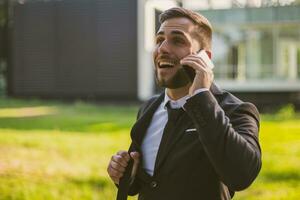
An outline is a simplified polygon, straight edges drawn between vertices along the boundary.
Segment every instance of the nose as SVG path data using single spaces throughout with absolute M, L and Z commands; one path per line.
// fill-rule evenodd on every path
M 169 53 L 169 46 L 167 41 L 166 40 L 162 42 L 159 46 L 157 50 L 158 50 L 158 53 L 162 54 Z

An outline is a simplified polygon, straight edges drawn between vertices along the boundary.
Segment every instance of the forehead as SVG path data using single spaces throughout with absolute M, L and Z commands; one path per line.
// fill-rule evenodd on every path
M 178 18 L 172 18 L 167 20 L 162 23 L 157 33 L 161 34 L 169 34 L 173 31 L 178 31 L 183 32 L 189 34 L 191 34 L 195 27 L 195 26 L 192 21 L 186 18 L 182 17 Z

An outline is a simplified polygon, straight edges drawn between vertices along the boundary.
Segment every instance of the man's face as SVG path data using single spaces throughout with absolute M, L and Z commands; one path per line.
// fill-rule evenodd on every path
M 155 73 L 158 84 L 160 86 L 173 89 L 182 87 L 187 85 L 190 81 L 187 75 L 184 70 L 180 64 L 180 60 L 186 56 L 199 50 L 200 48 L 198 41 L 194 37 L 192 33 L 196 27 L 193 22 L 186 18 L 180 17 L 182 18 L 175 18 L 167 20 L 162 24 L 159 30 L 156 35 L 156 45 L 155 49 L 153 53 L 153 57 L 155 66 Z

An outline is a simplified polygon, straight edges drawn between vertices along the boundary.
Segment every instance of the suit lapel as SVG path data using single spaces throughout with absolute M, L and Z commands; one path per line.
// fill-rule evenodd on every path
M 140 149 L 141 144 L 146 132 L 148 127 L 149 127 L 150 123 L 155 112 L 161 103 L 164 97 L 164 93 L 161 94 L 161 95 L 148 106 L 142 115 L 136 122 L 133 126 L 131 130 L 131 137 L 132 141 L 136 144 L 139 149 Z

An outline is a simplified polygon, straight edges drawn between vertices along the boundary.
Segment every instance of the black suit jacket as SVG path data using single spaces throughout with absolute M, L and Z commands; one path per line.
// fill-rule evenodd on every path
M 259 114 L 256 108 L 253 104 L 243 102 L 229 93 L 219 89 L 213 84 L 210 90 L 196 95 L 190 98 L 184 106 L 185 111 L 180 118 L 172 134 L 172 140 L 164 152 L 157 157 L 153 176 L 148 175 L 143 169 L 141 162 L 137 175 L 131 185 L 129 193 L 131 195 L 139 194 L 139 200 L 216 200 L 231 199 L 235 191 L 243 190 L 250 185 L 259 173 L 261 166 L 261 152 L 258 138 L 259 126 Z M 159 96 L 153 97 L 140 108 L 138 115 L 138 119 L 132 128 L 131 133 L 132 142 L 129 151 L 139 151 L 142 155 L 141 148 L 141 144 L 154 113 L 163 100 L 164 94 Z

